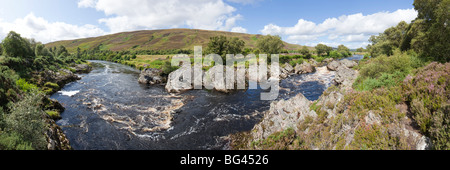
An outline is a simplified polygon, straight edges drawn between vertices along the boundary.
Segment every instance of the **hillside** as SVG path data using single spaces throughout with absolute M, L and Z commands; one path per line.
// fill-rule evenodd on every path
M 217 31 L 213 31 L 190 29 L 167 29 L 163 30 L 148 30 L 129 32 L 118 33 L 114 34 L 96 37 L 73 40 L 58 41 L 46 44 L 47 48 L 63 45 L 71 52 L 75 51 L 78 46 L 82 50 L 92 49 L 99 47 L 103 50 L 108 49 L 114 51 L 131 50 L 129 49 L 142 50 L 157 50 L 180 49 L 193 49 L 194 46 L 201 45 L 206 49 L 206 45 L 209 41 L 210 37 L 223 35 L 229 37 L 237 37 L 245 41 L 247 47 L 255 47 L 258 39 L 261 35 Z M 287 43 L 285 41 L 285 48 L 289 50 L 295 50 L 300 48 L 303 46 Z

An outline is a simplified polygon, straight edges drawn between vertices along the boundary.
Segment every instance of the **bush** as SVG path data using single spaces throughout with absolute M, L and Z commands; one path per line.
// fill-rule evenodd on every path
M 31 145 L 31 143 L 24 141 L 18 134 L 14 133 L 10 134 L 2 132 L 0 132 L 0 150 L 33 150 L 33 148 Z
M 16 81 L 16 84 L 19 88 L 21 90 L 24 92 L 28 92 L 33 91 L 38 89 L 38 87 L 36 85 L 29 83 L 24 79 L 20 79 Z
M 415 77 L 407 76 L 403 85 L 405 97 L 406 101 L 410 103 L 411 110 L 414 119 L 419 126 L 421 131 L 429 136 L 433 143 L 434 149 L 450 149 L 450 142 L 448 136 L 450 134 L 449 121 L 450 90 L 450 63 L 442 64 L 435 62 L 423 68 L 418 70 Z
M 5 117 L 5 121 L 6 131 L 12 134 L 19 134 L 20 138 L 24 141 L 32 144 L 31 146 L 35 149 L 44 149 L 45 147 L 46 141 L 44 133 L 45 123 L 43 117 L 45 113 L 41 110 L 40 106 L 43 96 L 41 93 L 33 92 L 28 95 L 24 97 L 24 99 L 14 104 L 10 107 L 11 113 Z
M 0 107 L 1 107 L 5 108 L 7 104 L 11 101 L 16 101 L 18 97 L 17 94 L 19 92 L 19 88 L 17 86 L 16 82 L 17 76 L 14 71 L 5 66 L 0 66 Z
M 360 90 L 371 90 L 375 88 L 386 87 L 390 87 L 401 84 L 405 77 L 415 69 L 423 65 L 423 62 L 415 55 L 409 55 L 405 53 L 396 52 L 396 54 L 390 57 L 384 56 L 380 56 L 376 58 L 371 58 L 370 61 L 365 63 L 363 61 L 360 65 L 360 74 L 354 85 L 355 89 Z

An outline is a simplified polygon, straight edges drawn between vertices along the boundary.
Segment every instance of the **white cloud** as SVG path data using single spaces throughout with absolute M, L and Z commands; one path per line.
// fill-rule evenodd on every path
M 40 17 L 36 17 L 32 12 L 23 18 L 19 18 L 12 22 L 5 22 L 0 19 L 0 38 L 4 38 L 10 31 L 14 31 L 22 35 L 22 37 L 33 38 L 44 43 L 60 40 L 65 40 L 97 36 L 106 34 L 102 29 L 101 29 L 96 26 L 87 24 L 88 25 L 77 26 L 79 25 L 73 25 L 61 22 L 50 22 Z
M 81 0 L 77 2 L 79 7 L 89 7 L 104 12 L 107 17 L 99 20 L 100 23 L 103 23 L 110 28 L 111 33 L 126 31 L 145 29 L 152 29 L 173 28 L 186 27 L 198 29 L 217 30 L 230 31 L 234 26 L 235 28 L 236 21 L 242 19 L 242 16 L 234 13 L 236 9 L 220 0 L 191 0 L 189 1 L 181 0 L 104 0 Z
M 231 32 L 243 33 L 247 33 L 247 29 L 246 29 L 242 27 L 233 27 L 231 30 Z
M 96 0 L 79 0 L 78 5 L 79 8 L 94 8 L 96 3 Z
M 294 43 L 308 43 L 308 41 L 314 41 L 321 38 L 323 40 L 328 39 L 328 44 L 332 45 L 344 42 L 350 43 L 354 42 L 360 44 L 365 44 L 370 36 L 383 32 L 387 28 L 397 25 L 401 21 L 405 21 L 409 23 L 417 17 L 417 12 L 413 9 L 400 9 L 394 12 L 380 12 L 369 15 L 364 15 L 360 13 L 351 15 L 344 15 L 337 18 L 329 18 L 321 23 L 316 23 L 302 19 L 299 19 L 297 23 L 292 27 L 281 27 L 274 24 L 267 24 L 261 32 L 263 34 L 270 34 L 283 36 L 287 36 L 288 41 Z
M 262 0 L 227 0 L 227 1 L 235 3 L 244 4 L 244 5 L 251 4 L 255 4 L 260 1 L 264 1 Z

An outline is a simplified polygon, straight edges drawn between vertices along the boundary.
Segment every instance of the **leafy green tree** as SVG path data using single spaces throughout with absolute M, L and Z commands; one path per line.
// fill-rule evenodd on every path
M 303 46 L 299 51 L 300 54 L 304 56 L 309 55 L 307 54 L 311 54 L 310 53 L 309 49 L 305 46 Z
M 360 47 L 361 48 L 357 48 L 356 51 L 357 52 L 364 52 L 366 50 L 364 48 Z
M 208 44 L 207 49 L 207 53 L 212 54 L 217 54 L 223 57 L 226 55 L 227 51 L 228 42 L 227 37 L 223 36 L 213 36 L 215 37 L 210 37 L 210 41 Z
M 28 58 L 34 56 L 34 52 L 31 48 L 29 41 L 28 41 L 20 36 L 21 35 L 13 31 L 12 31 L 10 32 L 9 32 L 5 39 L 4 39 L 2 44 L 3 50 L 4 55 L 10 57 L 15 57 Z
M 422 20 L 420 27 L 422 27 L 421 31 L 419 31 L 419 37 L 411 40 L 411 44 L 414 41 L 422 41 L 421 46 L 417 45 L 414 49 L 425 57 L 429 57 L 433 58 L 438 61 L 445 62 L 450 61 L 450 56 L 449 58 L 450 50 L 450 33 L 449 21 L 450 11 L 450 0 L 415 0 L 413 4 L 415 8 L 418 12 L 418 16 L 416 20 Z
M 280 36 L 276 36 L 268 35 L 257 40 L 257 47 L 259 48 L 260 52 L 268 54 L 279 54 L 283 48 L 284 46 L 284 44 Z
M 350 49 L 347 47 L 343 45 L 339 45 L 337 50 L 343 57 L 347 57 L 351 55 Z
M 319 54 L 319 56 L 323 54 L 323 53 L 327 53 L 328 57 L 329 56 L 331 51 L 333 50 L 332 47 L 327 46 L 323 44 L 319 44 L 315 47 L 317 54 L 318 56 Z
M 67 57 L 69 53 L 68 52 L 66 48 L 64 48 L 66 47 L 62 45 L 58 47 L 55 52 L 55 57 Z
M 232 38 L 228 41 L 227 49 L 226 47 L 227 54 L 241 54 L 243 51 L 244 45 L 245 47 L 245 42 L 236 37 Z

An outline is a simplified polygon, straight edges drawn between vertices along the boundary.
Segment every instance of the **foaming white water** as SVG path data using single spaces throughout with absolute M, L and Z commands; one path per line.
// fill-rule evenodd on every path
M 326 85 L 327 87 L 331 85 L 332 83 L 332 81 L 335 77 L 335 71 L 329 71 L 326 66 L 322 67 L 316 67 L 316 71 L 315 73 L 304 76 L 301 80 L 301 82 L 318 81 Z
M 61 91 L 57 92 L 62 94 L 61 95 L 72 97 L 73 96 L 80 92 L 81 91 L 77 90 L 75 91 Z

